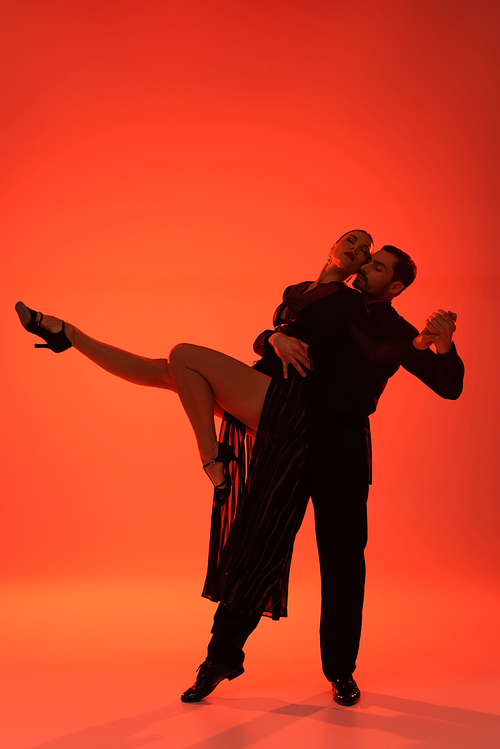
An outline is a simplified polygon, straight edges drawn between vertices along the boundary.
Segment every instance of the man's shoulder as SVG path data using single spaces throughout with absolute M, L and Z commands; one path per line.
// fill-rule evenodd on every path
M 390 302 L 383 302 L 369 305 L 370 316 L 379 328 L 392 336 L 402 337 L 403 339 L 417 335 L 419 331 L 401 315 L 395 309 Z
M 394 323 L 401 327 L 401 329 L 404 329 L 418 335 L 419 332 L 416 327 L 409 322 L 401 315 L 390 305 L 391 313 L 394 318 Z

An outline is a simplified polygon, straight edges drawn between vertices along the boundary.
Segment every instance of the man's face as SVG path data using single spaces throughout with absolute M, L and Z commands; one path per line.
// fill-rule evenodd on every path
M 361 267 L 353 283 L 354 288 L 375 298 L 383 297 L 386 292 L 393 281 L 394 266 L 398 259 L 395 255 L 384 250 L 380 250 L 373 254 L 368 262 Z

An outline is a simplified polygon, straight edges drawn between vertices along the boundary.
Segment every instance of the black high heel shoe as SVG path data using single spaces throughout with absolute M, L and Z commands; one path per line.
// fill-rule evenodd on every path
M 65 333 L 65 324 L 62 320 L 62 329 L 56 333 L 52 332 L 40 326 L 44 316 L 40 312 L 40 319 L 37 323 L 37 312 L 29 308 L 22 302 L 18 302 L 14 307 L 24 328 L 29 332 L 42 338 L 46 344 L 34 344 L 35 348 L 47 348 L 56 353 L 62 352 L 70 348 L 72 344 L 67 337 Z
M 229 498 L 232 484 L 229 468 L 229 463 L 237 458 L 231 446 L 222 443 L 218 443 L 218 452 L 216 458 L 209 461 L 203 465 L 204 469 L 218 462 L 224 463 L 224 480 L 218 485 L 214 485 L 216 503 L 223 506 Z M 207 475 L 210 477 L 207 471 Z

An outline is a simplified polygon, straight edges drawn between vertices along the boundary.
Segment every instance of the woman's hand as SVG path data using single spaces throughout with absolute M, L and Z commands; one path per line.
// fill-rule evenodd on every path
M 425 327 L 424 330 L 417 336 L 413 340 L 413 346 L 418 350 L 424 350 L 429 347 L 437 341 L 438 336 L 431 334 Z
M 303 367 L 310 371 L 312 366 L 308 351 L 309 345 L 300 340 L 289 336 L 281 332 L 275 332 L 269 338 L 269 342 L 282 362 L 284 379 L 288 379 L 288 367 L 291 363 L 304 378 L 308 374 L 304 371 Z

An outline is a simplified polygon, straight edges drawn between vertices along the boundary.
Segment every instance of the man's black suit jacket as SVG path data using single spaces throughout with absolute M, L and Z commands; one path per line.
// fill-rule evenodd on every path
M 447 399 L 458 399 L 463 387 L 464 367 L 454 345 L 446 355 L 437 354 L 429 349 L 422 351 L 412 350 L 397 357 L 370 359 L 362 349 L 354 345 L 342 356 L 342 372 L 337 374 L 335 379 L 328 379 L 331 368 L 318 368 L 321 372 L 313 371 L 312 413 L 308 464 L 309 468 L 346 476 L 361 476 L 371 483 L 371 444 L 369 415 L 374 412 L 389 378 L 394 375 L 401 366 L 420 380 L 440 396 Z M 372 340 L 390 343 L 412 339 L 418 334 L 418 330 L 400 316 L 388 301 L 368 305 Z M 268 339 L 274 331 L 268 330 L 260 334 L 254 343 L 254 351 L 261 357 L 270 346 Z

